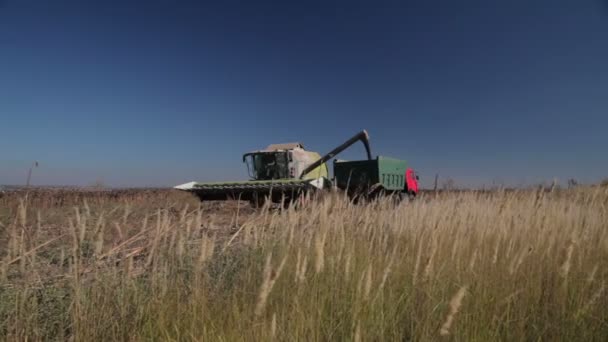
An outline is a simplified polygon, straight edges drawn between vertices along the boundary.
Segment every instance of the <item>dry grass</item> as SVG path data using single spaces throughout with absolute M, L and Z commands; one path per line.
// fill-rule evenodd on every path
M 559 192 L 534 191 L 442 194 L 436 198 L 425 197 L 395 207 L 390 201 L 353 205 L 336 196 L 328 196 L 300 210 L 253 210 L 235 203 L 202 205 L 186 194 L 163 191 L 90 194 L 58 192 L 9 195 L 0 200 L 0 337 L 7 340 L 264 340 L 527 340 L 608 340 L 608 303 L 606 287 L 608 276 L 608 189 L 600 187 Z

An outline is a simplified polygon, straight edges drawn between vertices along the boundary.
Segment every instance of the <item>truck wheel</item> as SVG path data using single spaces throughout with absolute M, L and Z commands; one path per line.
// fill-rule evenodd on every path
M 416 195 L 414 192 L 409 192 L 401 192 L 399 193 L 399 197 L 401 201 L 411 201 L 415 199 Z
M 409 198 L 407 193 L 405 192 L 399 192 L 398 196 L 399 200 L 399 202 L 407 201 L 408 199 Z

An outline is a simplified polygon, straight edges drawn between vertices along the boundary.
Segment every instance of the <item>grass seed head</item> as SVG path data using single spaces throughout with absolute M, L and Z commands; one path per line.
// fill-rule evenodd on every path
M 445 321 L 440 330 L 440 335 L 445 336 L 450 334 L 450 328 L 451 330 L 456 315 L 459 311 L 462 304 L 463 299 L 467 291 L 467 286 L 462 286 L 452 298 L 450 301 L 449 306 L 450 310 L 448 315 Z

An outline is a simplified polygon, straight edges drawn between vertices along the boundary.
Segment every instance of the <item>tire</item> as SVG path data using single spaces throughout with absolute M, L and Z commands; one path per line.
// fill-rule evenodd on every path
M 412 201 L 416 199 L 416 193 L 412 191 L 410 191 L 409 193 L 408 191 L 408 196 L 410 201 Z
M 400 192 L 399 195 L 400 201 L 411 201 L 415 200 L 416 196 L 416 193 L 414 192 Z
M 249 201 L 252 208 L 259 208 L 263 207 L 266 201 L 266 197 L 257 193 L 254 193 Z

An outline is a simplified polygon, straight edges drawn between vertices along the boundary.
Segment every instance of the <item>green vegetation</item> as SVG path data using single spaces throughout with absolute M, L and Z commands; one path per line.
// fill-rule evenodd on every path
M 608 340 L 608 189 L 600 187 L 549 192 L 541 191 L 440 193 L 437 197 L 423 196 L 415 201 L 396 206 L 390 200 L 353 205 L 336 196 L 327 196 L 297 210 L 251 209 L 234 204 L 200 204 L 182 194 L 158 193 L 118 197 L 67 198 L 57 201 L 57 195 L 3 199 L 5 213 L 0 218 L 0 338 L 10 340 L 245 340 L 356 340 L 425 340 L 494 341 L 498 340 L 599 341 Z

